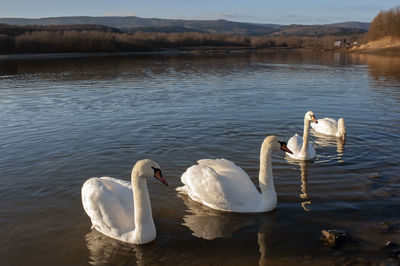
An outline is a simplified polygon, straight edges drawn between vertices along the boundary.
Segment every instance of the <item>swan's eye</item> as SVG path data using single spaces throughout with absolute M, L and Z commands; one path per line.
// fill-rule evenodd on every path
M 153 167 L 150 167 L 154 170 L 154 174 L 156 174 L 158 171 L 161 175 L 161 169 Z
M 161 171 L 159 168 L 152 167 L 154 171 L 154 178 L 155 178 L 161 181 L 164 185 L 168 186 L 168 182 L 163 178 Z

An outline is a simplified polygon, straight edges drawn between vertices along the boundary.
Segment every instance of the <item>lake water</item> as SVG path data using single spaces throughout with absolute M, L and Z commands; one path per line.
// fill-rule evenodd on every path
M 393 55 L 372 55 L 306 52 L 263 52 L 265 53 L 111 55 L 84 57 L 80 55 L 62 56 L 0 56 L 0 256 L 2 265 L 147 265 L 151 264 L 224 265 L 292 264 L 305 263 L 310 265 L 351 263 L 360 264 L 399 263 L 395 248 L 384 249 L 385 243 L 390 240 L 400 244 L 400 57 Z M 296 132 L 302 134 L 304 113 L 312 109 L 317 117 L 344 117 L 347 125 L 347 140 L 344 146 L 335 139 L 311 136 L 318 155 L 314 161 L 300 164 L 286 159 L 283 153 L 272 156 L 278 204 L 273 212 L 259 214 L 232 214 L 213 211 L 177 194 L 175 188 L 181 185 L 179 176 L 199 159 L 222 157 L 233 161 L 243 168 L 258 186 L 259 147 L 265 135 L 276 134 L 286 141 Z M 170 185 L 166 187 L 154 179 L 148 181 L 157 235 L 155 242 L 141 246 L 131 245 L 108 238 L 91 229 L 90 220 L 82 208 L 80 190 L 85 180 L 94 176 L 111 176 L 129 180 L 132 165 L 141 158 L 152 158 L 160 164 Z M 346 231 L 350 238 L 335 250 L 324 246 L 320 239 L 322 229 L 340 229 Z

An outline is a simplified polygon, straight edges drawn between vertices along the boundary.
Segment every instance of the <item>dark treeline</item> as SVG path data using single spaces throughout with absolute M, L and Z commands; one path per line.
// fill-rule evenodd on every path
M 400 37 L 400 5 L 399 7 L 393 8 L 387 11 L 382 11 L 375 17 L 371 23 L 368 34 L 368 39 L 371 41 L 380 39 L 387 36 L 391 36 Z
M 166 49 L 179 49 L 191 47 L 218 46 L 216 47 L 236 47 L 253 48 L 257 49 L 278 47 L 293 48 L 316 48 L 321 49 L 332 48 L 337 36 L 312 37 L 303 37 L 293 36 L 287 37 L 281 36 L 273 37 L 237 36 L 192 32 L 170 33 L 142 32 L 128 33 L 118 32 L 118 29 L 103 26 L 91 25 L 41 26 L 13 26 L 0 24 L 0 53 L 52 53 L 75 52 L 120 52 L 143 51 L 152 51 Z

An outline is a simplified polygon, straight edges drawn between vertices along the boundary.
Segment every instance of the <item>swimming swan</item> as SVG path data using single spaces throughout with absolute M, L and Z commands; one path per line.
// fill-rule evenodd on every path
M 344 141 L 346 140 L 346 130 L 345 123 L 343 118 L 339 118 L 337 122 L 334 118 L 324 118 L 322 119 L 318 119 L 317 122 L 319 123 L 311 123 L 311 127 L 315 130 L 315 132 L 323 134 L 332 136 L 339 137 Z
M 275 136 L 268 136 L 263 142 L 261 147 L 260 156 L 259 185 L 261 190 L 260 194 L 248 175 L 239 167 L 229 160 L 223 159 L 207 159 L 199 160 L 197 165 L 189 167 L 181 176 L 181 180 L 185 185 L 176 189 L 178 191 L 189 195 L 191 199 L 195 201 L 217 210 L 232 212 L 265 212 L 273 210 L 277 203 L 277 198 L 275 190 L 272 172 L 271 157 L 272 152 L 280 149 L 290 153 L 291 151 L 286 147 L 286 143 L 279 141 L 279 138 Z
M 287 147 L 294 153 L 287 153 L 291 158 L 299 160 L 311 160 L 316 156 L 316 152 L 314 148 L 309 141 L 309 137 L 310 125 L 311 121 L 318 123 L 313 112 L 309 110 L 305 115 L 304 119 L 304 123 L 303 138 L 300 137 L 297 133 L 292 137 L 288 140 Z
M 131 178 L 131 182 L 126 181 L 109 177 L 93 178 L 88 179 L 83 185 L 81 192 L 83 206 L 92 223 L 92 228 L 94 228 L 103 234 L 115 239 L 134 244 L 144 244 L 153 241 L 156 236 L 156 231 L 153 219 L 149 195 L 147 187 L 146 178 L 150 177 L 154 177 L 161 181 L 163 184 L 168 185 L 167 181 L 163 178 L 158 164 L 150 159 L 144 159 L 137 162 L 132 169 Z

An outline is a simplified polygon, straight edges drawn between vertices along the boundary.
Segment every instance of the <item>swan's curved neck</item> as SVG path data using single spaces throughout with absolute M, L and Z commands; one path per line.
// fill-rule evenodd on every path
M 259 181 L 259 185 L 261 190 L 261 194 L 265 196 L 267 194 L 272 190 L 275 191 L 272 170 L 271 157 L 272 149 L 270 145 L 271 144 L 263 144 L 261 148 L 260 155 L 260 160 Z
M 150 199 L 147 187 L 146 178 L 138 176 L 137 172 L 133 171 L 131 179 L 132 185 L 133 196 L 134 206 L 134 222 L 135 224 L 134 239 L 145 241 L 145 239 L 151 235 L 156 233 L 152 213 Z
M 302 147 L 301 149 L 301 153 L 308 153 L 309 149 L 309 137 L 310 125 L 311 121 L 307 119 L 305 119 L 304 122 L 303 139 Z

